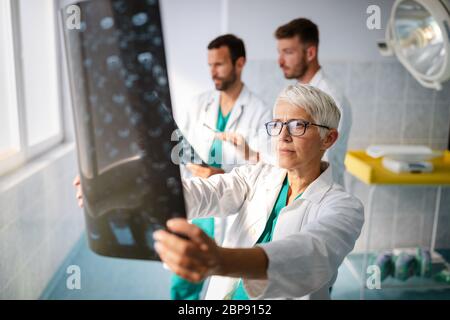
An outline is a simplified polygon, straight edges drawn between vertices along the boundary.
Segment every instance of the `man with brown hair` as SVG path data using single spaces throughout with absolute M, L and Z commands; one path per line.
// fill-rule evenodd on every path
M 286 79 L 295 79 L 303 84 L 309 84 L 317 87 L 332 96 L 341 112 L 341 118 L 338 129 L 339 137 L 334 146 L 327 151 L 324 156 L 324 160 L 328 160 L 331 164 L 334 181 L 344 186 L 343 175 L 345 170 L 344 161 L 352 122 L 351 109 L 348 101 L 343 92 L 330 80 L 322 69 L 318 60 L 319 38 L 319 31 L 317 25 L 310 20 L 305 18 L 297 18 L 277 28 L 275 32 L 275 36 L 277 40 L 277 47 L 279 56 L 278 61 L 279 65 L 283 72 Z

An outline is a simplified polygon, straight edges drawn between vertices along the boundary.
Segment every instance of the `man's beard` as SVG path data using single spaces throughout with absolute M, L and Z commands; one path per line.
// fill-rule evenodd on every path
M 306 59 L 306 57 L 304 57 L 301 62 L 294 67 L 293 71 L 289 74 L 284 74 L 286 79 L 298 79 L 304 76 L 307 71 L 308 67 Z
M 216 90 L 222 91 L 226 91 L 227 90 L 236 82 L 237 78 L 237 76 L 233 70 L 229 77 L 225 78 L 213 78 L 213 80 L 216 79 L 222 80 L 220 81 L 222 82 L 215 84 Z

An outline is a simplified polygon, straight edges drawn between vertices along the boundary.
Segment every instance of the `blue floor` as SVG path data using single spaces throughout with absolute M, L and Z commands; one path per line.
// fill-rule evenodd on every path
M 40 299 L 162 299 L 169 299 L 170 272 L 162 267 L 162 263 L 134 260 L 129 260 L 103 257 L 94 253 L 89 249 L 84 234 L 44 291 Z M 450 299 L 450 289 L 417 289 L 383 288 L 384 281 L 380 290 L 365 290 L 366 299 Z M 340 300 L 357 299 L 361 298 L 358 282 L 344 263 L 339 270 L 339 275 L 332 292 L 332 298 Z M 66 272 L 68 265 L 76 265 L 80 267 L 81 275 L 81 289 L 68 290 L 66 284 L 66 280 L 69 275 Z M 351 256 L 352 260 L 357 267 L 361 256 Z M 387 281 L 388 284 L 399 285 L 394 281 Z M 412 279 L 412 283 L 417 280 Z
M 88 247 L 87 241 L 84 234 L 66 260 L 61 266 L 41 296 L 40 299 L 129 299 L 170 299 L 170 272 L 162 267 L 161 262 L 155 262 L 136 260 L 111 258 L 98 255 L 92 252 Z M 76 265 L 80 267 L 81 279 L 81 288 L 71 290 L 67 289 L 66 280 L 69 276 L 66 272 L 68 265 Z

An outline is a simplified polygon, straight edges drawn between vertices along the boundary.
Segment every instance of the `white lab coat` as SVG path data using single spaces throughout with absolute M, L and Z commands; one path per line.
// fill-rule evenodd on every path
M 270 138 L 267 134 L 264 124 L 272 119 L 272 108 L 267 106 L 244 85 L 238 98 L 233 107 L 225 128 L 225 132 L 236 132 L 242 135 L 253 150 L 261 151 L 265 154 L 271 151 L 267 150 L 270 145 Z M 215 133 L 202 124 L 205 124 L 214 129 L 216 128 L 220 99 L 220 91 L 212 90 L 214 91 L 208 91 L 194 98 L 188 110 L 177 121 L 179 127 L 182 132 L 201 158 L 206 162 L 213 142 Z M 223 159 L 222 168 L 225 172 L 229 172 L 235 167 L 246 163 L 239 150 L 229 142 L 222 142 L 222 151 Z M 217 243 L 221 244 L 228 229 L 233 222 L 234 216 L 222 219 L 215 219 L 215 239 Z M 182 176 L 186 178 L 191 176 L 182 166 Z
M 331 96 L 334 100 L 341 113 L 341 117 L 338 128 L 339 137 L 332 147 L 325 152 L 323 159 L 331 164 L 332 172 L 334 181 L 344 186 L 344 177 L 345 167 L 344 163 L 347 150 L 348 142 L 352 124 L 352 114 L 350 104 L 343 91 L 331 81 L 323 71 L 321 68 L 310 81 L 309 84 L 320 89 Z
M 268 280 L 244 280 L 244 286 L 250 298 L 257 299 L 298 298 L 305 299 L 329 299 L 329 289 L 336 279 L 338 269 L 344 258 L 353 248 L 362 228 L 364 217 L 363 206 L 358 199 L 345 192 L 341 185 L 334 183 L 327 163 L 323 162 L 323 173 L 307 187 L 301 197 L 281 210 L 275 229 L 272 242 L 258 245 L 264 249 L 269 261 L 267 274 Z M 185 199 L 189 218 L 211 216 L 226 216 L 238 212 L 237 217 L 226 238 L 223 247 L 253 247 L 264 229 L 286 175 L 286 170 L 267 164 L 260 163 L 256 165 L 248 165 L 233 169 L 232 173 L 212 176 L 208 179 L 192 178 L 183 181 Z M 236 283 L 236 278 L 213 276 L 207 291 L 206 299 L 223 299 Z

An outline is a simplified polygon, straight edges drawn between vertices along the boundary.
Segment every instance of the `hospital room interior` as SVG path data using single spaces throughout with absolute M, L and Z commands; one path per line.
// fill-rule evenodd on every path
M 0 0 L 0 300 L 56 300 L 285 299 L 385 300 L 450 300 L 450 0 Z M 225 164 L 225 158 L 241 152 L 242 159 Z

